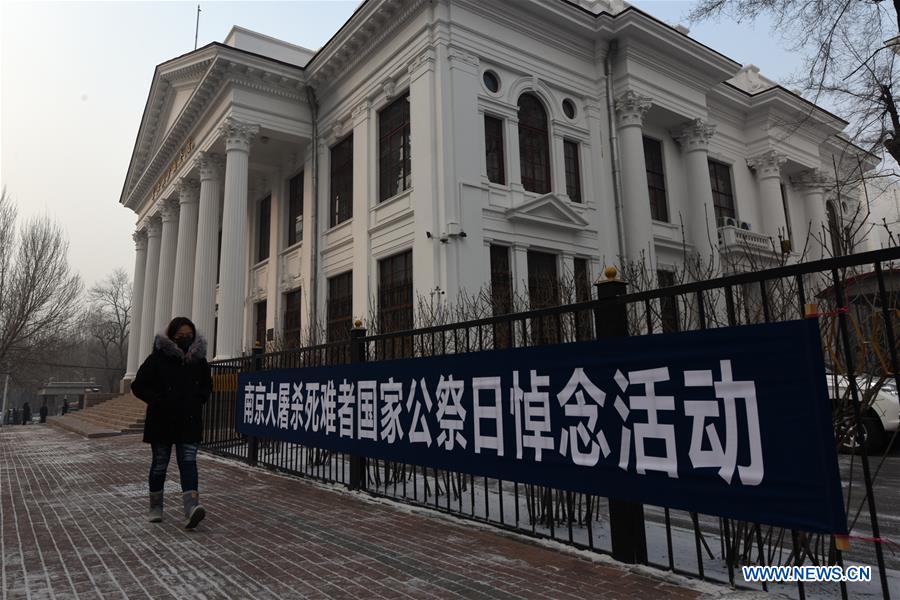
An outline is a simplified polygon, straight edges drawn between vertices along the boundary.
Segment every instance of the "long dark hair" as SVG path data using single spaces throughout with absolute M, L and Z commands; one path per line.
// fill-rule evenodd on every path
M 191 320 L 185 317 L 176 317 L 168 324 L 166 331 L 167 338 L 174 340 L 177 331 L 183 326 L 188 325 L 192 330 L 193 336 L 196 340 L 197 334 L 196 328 Z

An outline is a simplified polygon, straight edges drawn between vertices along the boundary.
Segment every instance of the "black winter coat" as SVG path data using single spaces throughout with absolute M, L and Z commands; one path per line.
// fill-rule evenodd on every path
M 208 399 L 212 391 L 212 381 L 209 364 L 206 359 L 206 340 L 199 334 L 186 354 L 165 334 L 158 334 L 155 339 L 154 350 L 141 366 L 131 386 L 132 393 L 147 404 L 143 441 L 149 443 L 200 443 L 202 435 L 202 406 Z

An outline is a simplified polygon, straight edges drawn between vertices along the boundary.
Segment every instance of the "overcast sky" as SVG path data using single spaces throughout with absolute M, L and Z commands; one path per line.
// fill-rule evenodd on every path
M 119 267 L 133 272 L 135 214 L 118 203 L 155 65 L 193 49 L 197 2 L 0 2 L 0 182 L 17 203 L 21 217 L 48 213 L 62 225 L 70 239 L 70 262 L 89 286 Z M 198 48 L 212 41 L 222 41 L 234 24 L 313 49 L 324 44 L 348 18 L 358 4 L 357 0 L 309 0 L 297 2 L 201 2 Z M 691 36 L 739 62 L 756 64 L 766 76 L 780 81 L 799 65 L 795 58 L 776 48 L 765 23 L 754 27 L 727 23 L 708 23 L 692 28 Z M 687 0 L 632 0 L 632 4 L 670 24 L 678 24 L 694 2 Z

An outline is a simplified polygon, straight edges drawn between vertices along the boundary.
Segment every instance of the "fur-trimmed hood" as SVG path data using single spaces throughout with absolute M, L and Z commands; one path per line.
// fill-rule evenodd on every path
M 198 333 L 195 338 L 187 353 L 182 352 L 175 342 L 168 337 L 164 332 L 160 332 L 155 336 L 154 348 L 169 356 L 182 360 L 186 363 L 194 362 L 205 359 L 207 354 L 207 342 L 204 336 Z

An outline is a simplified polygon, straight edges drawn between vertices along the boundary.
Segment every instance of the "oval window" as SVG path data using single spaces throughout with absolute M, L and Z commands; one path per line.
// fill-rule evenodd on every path
M 566 98 L 568 99 L 563 100 L 562 106 L 565 116 L 570 119 L 574 119 L 576 114 L 576 110 L 574 102 L 570 99 Z
M 486 89 L 493 93 L 497 93 L 499 91 L 500 83 L 499 77 L 492 71 L 485 71 L 483 75 L 483 82 Z

